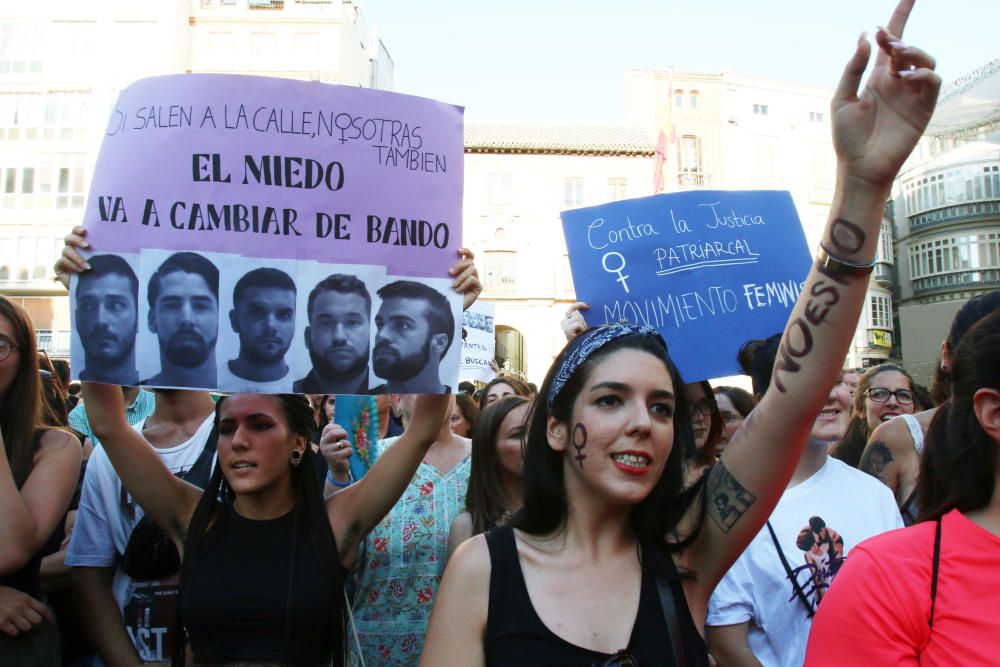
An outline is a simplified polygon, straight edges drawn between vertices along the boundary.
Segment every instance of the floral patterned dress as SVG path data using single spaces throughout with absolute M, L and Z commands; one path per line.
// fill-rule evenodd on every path
M 353 612 L 366 667 L 389 665 L 418 665 L 434 599 L 444 569 L 450 526 L 455 517 L 464 510 L 472 459 L 468 456 L 445 475 L 425 462 L 420 465 L 412 481 L 396 505 L 366 538 L 357 573 L 357 589 Z M 376 457 L 397 439 L 389 438 L 375 444 Z

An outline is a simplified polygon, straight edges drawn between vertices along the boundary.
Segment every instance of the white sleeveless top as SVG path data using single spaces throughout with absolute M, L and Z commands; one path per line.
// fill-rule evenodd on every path
M 902 414 L 900 416 L 907 426 L 913 439 L 914 447 L 918 454 L 921 454 L 924 446 L 924 432 L 919 422 L 915 416 L 911 414 Z

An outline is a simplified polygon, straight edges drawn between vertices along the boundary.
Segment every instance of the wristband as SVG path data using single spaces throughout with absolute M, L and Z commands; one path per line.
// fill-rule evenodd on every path
M 864 264 L 858 264 L 842 260 L 830 254 L 821 242 L 817 250 L 816 261 L 828 274 L 846 275 L 856 277 L 866 277 L 871 273 L 876 263 L 875 259 L 868 263 Z
M 345 488 L 351 485 L 354 481 L 352 477 L 350 471 L 348 481 L 344 482 L 340 482 L 333 478 L 331 472 L 327 471 L 326 481 L 335 486 L 341 488 Z

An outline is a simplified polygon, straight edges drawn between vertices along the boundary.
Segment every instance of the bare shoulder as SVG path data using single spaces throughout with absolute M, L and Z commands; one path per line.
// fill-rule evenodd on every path
M 491 571 L 491 560 L 485 535 L 481 534 L 464 541 L 459 545 L 450 559 L 445 573 L 445 577 L 454 581 L 459 580 L 467 585 L 484 580 L 488 582 Z
M 59 451 L 65 448 L 74 448 L 81 451 L 81 446 L 79 440 L 71 432 L 57 428 L 51 428 L 44 433 L 40 441 L 39 452 L 52 452 Z
M 902 418 L 895 418 L 878 425 L 871 433 L 866 449 L 875 447 L 887 449 L 895 458 L 903 457 L 914 451 L 912 438 L 908 427 Z

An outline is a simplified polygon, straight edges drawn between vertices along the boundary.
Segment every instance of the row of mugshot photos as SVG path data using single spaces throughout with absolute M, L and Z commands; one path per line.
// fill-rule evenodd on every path
M 95 254 L 86 258 L 91 268 L 75 277 L 71 291 L 73 330 L 71 354 L 73 369 L 81 380 L 169 388 L 195 388 L 227 392 L 300 393 L 439 393 L 452 391 L 459 373 L 462 299 L 451 287 L 451 280 L 388 275 L 385 267 L 255 258 L 234 254 L 143 249 L 137 254 Z

